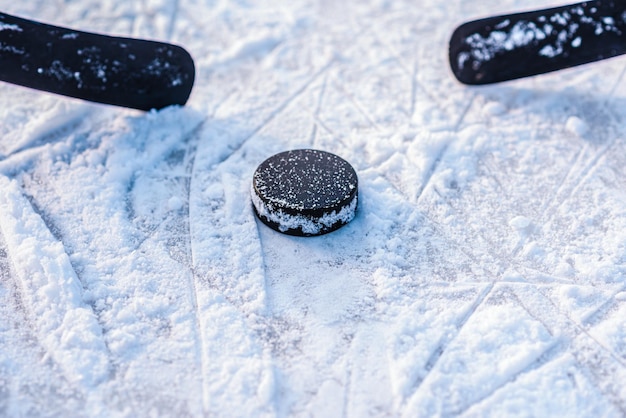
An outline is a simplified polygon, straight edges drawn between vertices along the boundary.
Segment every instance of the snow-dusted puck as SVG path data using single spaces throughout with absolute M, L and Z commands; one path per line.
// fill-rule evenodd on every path
M 351 221 L 356 214 L 358 198 L 358 181 L 356 172 L 350 164 L 336 155 L 323 151 L 308 149 L 300 149 L 279 153 L 262 162 L 254 173 L 251 193 L 253 206 L 256 214 L 263 223 L 275 230 L 286 234 L 300 236 L 312 236 L 321 235 L 335 230 Z

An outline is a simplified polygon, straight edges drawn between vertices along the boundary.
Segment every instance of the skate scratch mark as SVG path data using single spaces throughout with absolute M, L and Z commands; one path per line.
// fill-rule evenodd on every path
M 540 219 L 540 224 L 545 224 L 553 220 L 556 215 L 557 210 L 576 194 L 580 188 L 586 181 L 601 161 L 603 156 L 614 146 L 615 139 L 599 149 L 587 162 L 584 157 L 587 154 L 588 146 L 585 146 L 577 156 L 576 160 L 563 180 L 544 210 Z
M 353 374 L 352 376 L 353 369 L 353 365 L 349 358 L 347 361 L 345 381 L 346 381 L 343 394 L 342 415 L 345 418 L 349 416 L 350 393 L 353 383 Z M 352 345 L 352 340 L 350 343 L 350 348 Z
M 425 177 L 423 184 L 419 188 L 415 200 L 417 204 L 419 204 L 423 195 L 425 190 L 430 183 L 450 145 L 449 141 L 440 151 L 434 160 Z M 454 131 L 457 132 L 469 111 L 473 103 L 476 96 L 472 95 L 466 106 L 464 110 L 459 117 L 454 127 Z
M 416 86 L 423 92 L 427 99 L 427 102 L 434 103 L 437 109 L 443 113 L 448 115 L 452 119 L 456 112 L 455 110 L 451 110 L 446 106 L 441 101 L 435 94 L 431 93 L 427 87 L 417 78 L 417 63 L 416 65 L 416 71 L 413 80 Z M 413 104 L 413 108 L 416 109 L 417 93 L 416 91 L 416 96 Z M 413 117 L 416 114 L 412 114 Z M 453 112 L 453 115 L 450 114 Z
M 520 370 L 514 373 L 506 380 L 488 392 L 474 400 L 472 404 L 467 405 L 459 410 L 452 412 L 452 415 L 462 415 L 469 411 L 474 407 L 488 400 L 507 387 L 515 382 L 522 377 L 532 372 L 541 368 L 552 361 L 556 359 L 561 355 L 565 353 L 565 349 L 562 343 L 556 342 L 541 353 L 533 360 Z
M 324 80 L 321 87 L 320 93 L 318 97 L 316 108 L 310 111 L 312 119 L 315 123 L 311 130 L 308 142 L 314 146 L 318 137 L 319 132 L 318 128 L 322 128 L 328 134 L 332 137 L 334 142 L 339 142 L 344 148 L 349 149 L 342 137 L 330 128 L 326 124 L 321 118 L 320 114 L 328 86 L 328 72 L 324 76 Z
M 12 182 L 5 178 L 0 178 L 0 183 L 6 193 L 0 196 L 0 228 L 7 241 L 7 247 L 10 252 L 19 282 L 19 288 L 25 305 L 36 327 L 37 338 L 46 351 L 60 366 L 65 376 L 71 381 L 79 381 L 90 387 L 95 387 L 109 379 L 113 369 L 110 353 L 105 341 L 103 329 L 91 306 L 84 302 L 82 285 L 63 244 L 53 236 L 41 216 L 36 213 L 16 182 Z
M 37 324 L 29 313 L 25 302 L 20 291 L 20 281 L 16 270 L 13 266 L 1 230 L 0 233 L 0 304 L 0 316 L 6 320 L 3 324 L 3 350 L 8 344 L 20 351 L 18 355 L 22 360 L 10 358 L 8 363 L 3 361 L 3 376 L 5 378 L 0 386 L 0 410 L 3 416 L 6 412 L 3 395 L 9 393 L 2 390 L 7 388 L 6 373 L 10 370 L 15 370 L 12 365 L 14 360 L 17 364 L 29 357 L 25 351 L 22 355 L 21 349 L 34 354 L 33 365 L 40 364 L 49 370 L 56 372 L 54 379 L 57 384 L 61 382 L 64 387 L 72 388 L 71 392 L 78 396 L 83 396 L 80 392 L 87 388 L 75 386 L 63 373 L 57 373 L 62 369 L 60 364 L 53 358 L 51 354 L 37 337 Z M 12 335 L 9 337 L 6 332 L 9 328 Z M 31 395 L 40 396 L 40 391 Z
M 423 183 L 418 190 L 415 200 L 417 204 L 419 204 L 425 190 L 430 183 L 451 143 L 449 142 L 444 145 L 434 160 L 426 175 Z M 453 130 L 457 133 L 462 124 L 474 102 L 476 96 L 474 93 L 471 97 L 457 121 L 454 126 Z
M 495 260 L 500 262 L 502 266 L 513 267 L 517 272 L 529 271 L 533 271 L 535 279 L 544 278 L 549 279 L 535 284 L 556 283 L 563 283 L 570 284 L 576 282 L 574 281 L 549 275 L 545 273 L 524 265 L 520 261 L 508 256 L 502 255 L 497 252 L 496 249 L 502 247 L 497 245 L 485 236 L 482 231 L 476 230 L 461 210 L 455 206 L 452 202 L 435 188 L 434 187 L 435 192 L 450 208 L 454 210 L 459 218 L 463 217 L 467 226 L 479 237 L 486 243 L 485 253 Z M 500 267 L 500 272 L 502 272 L 504 267 Z M 492 275 L 496 276 L 502 273 L 492 274 Z M 502 277 L 497 280 L 502 280 Z
M 498 273 L 491 271 L 484 263 L 479 261 L 477 256 L 472 252 L 466 240 L 462 244 L 451 238 L 451 234 L 445 232 L 445 229 L 443 225 L 435 220 L 426 210 L 421 215 L 423 218 L 434 231 L 452 247 L 456 248 L 459 251 L 476 265 L 481 267 L 490 276 L 495 277 Z M 410 203 L 408 199 L 401 190 L 396 187 L 389 179 L 385 178 L 391 187 L 403 198 L 405 202 Z M 439 191 L 435 187 L 434 189 L 435 193 L 441 198 L 445 200 Z M 450 203 L 446 201 L 447 205 L 454 210 L 457 210 Z M 472 281 L 471 284 L 488 283 L 492 282 L 480 282 Z M 498 258 L 492 254 L 488 254 L 496 260 L 498 260 Z M 448 286 L 450 284 L 446 282 Z
M 246 142 L 257 134 L 278 116 L 293 102 L 298 98 L 303 95 L 312 84 L 329 70 L 335 64 L 335 59 L 333 58 L 321 68 L 299 88 L 290 96 L 285 100 L 273 111 L 270 114 L 261 124 L 250 133 L 238 147 L 239 150 Z
M 435 105 L 442 113 L 450 115 L 448 107 L 444 105 L 439 98 L 442 96 L 438 95 L 432 94 L 426 86 L 417 78 L 418 66 L 417 60 L 411 68 L 396 50 L 390 45 L 374 30 L 374 35 L 377 41 L 381 43 L 385 48 L 391 54 L 392 58 L 398 62 L 400 70 L 404 72 L 411 79 L 411 111 L 410 115 L 411 119 L 415 115 L 418 87 L 424 94 L 430 103 L 434 103 Z
M 489 392 L 482 395 L 470 404 L 459 410 L 452 413 L 455 415 L 460 415 L 466 412 L 474 406 L 490 398 L 503 388 L 514 382 L 522 376 L 540 368 L 544 365 L 552 361 L 562 354 L 566 351 L 567 345 L 557 339 L 533 360 L 529 362 L 519 370 L 511 374 L 509 378 L 502 382 L 496 387 L 491 389 Z M 555 330 L 540 317 L 539 317 L 526 306 L 515 292 L 512 287 L 506 286 L 504 289 L 505 294 L 511 299 L 511 302 L 515 303 L 527 312 L 530 317 L 542 324 L 545 329 L 549 332 L 551 336 L 555 337 Z
M 373 31 L 375 39 L 389 52 L 391 56 L 399 65 L 399 69 L 407 75 L 411 81 L 411 96 L 410 111 L 409 115 L 411 119 L 415 116 L 417 101 L 417 93 L 418 89 L 421 90 L 426 97 L 428 102 L 432 103 L 443 113 L 451 116 L 448 107 L 444 105 L 440 99 L 441 95 L 432 94 L 429 90 L 417 77 L 419 65 L 416 59 L 412 66 L 409 66 L 406 61 L 396 49 L 380 36 L 377 31 Z
M 352 94 L 348 92 L 345 88 L 338 80 L 333 81 L 333 85 L 344 97 L 348 99 L 356 111 L 364 117 L 366 121 L 370 124 L 372 128 L 376 129 L 378 131 L 382 131 L 383 129 L 366 110 L 364 105 Z
M 75 275 L 78 281 L 81 285 L 81 289 L 85 289 L 84 279 L 72 262 L 70 257 L 70 253 L 65 246 L 60 228 L 57 227 L 51 216 L 42 209 L 38 204 L 35 198 L 23 191 L 23 195 L 28 201 L 33 212 L 40 217 L 40 218 L 48 232 L 63 246 L 63 251 L 69 261 L 69 269 L 71 269 L 71 274 Z M 111 376 L 114 374 L 116 365 L 107 339 L 103 337 L 102 340 L 104 344 L 111 371 Z M 89 306 L 101 330 L 103 336 L 106 328 L 101 316 L 101 312 L 98 312 L 93 303 L 86 303 L 86 306 Z
M 172 8 L 171 15 L 169 21 L 166 35 L 166 39 L 170 41 L 172 40 L 179 14 L 180 4 L 180 0 L 173 0 L 171 3 L 173 7 Z
M 550 300 L 550 305 L 547 312 L 534 309 L 536 305 L 530 305 L 523 302 L 533 297 L 535 299 L 548 299 L 536 286 L 532 286 L 520 289 L 517 289 L 518 291 L 528 289 L 537 294 L 530 295 L 527 293 L 523 301 L 514 287 L 507 285 L 504 289 L 507 295 L 512 298 L 515 302 L 526 311 L 531 318 L 541 323 L 544 328 L 548 331 L 551 336 L 556 338 L 561 335 L 561 331 L 567 331 L 567 325 L 563 326 L 562 322 L 563 316 L 555 305 Z M 541 307 L 546 307 L 543 303 Z
M 146 9 L 145 0 L 141 0 L 141 3 L 133 7 L 131 5 L 131 10 L 129 14 L 131 21 L 130 28 L 131 26 L 131 34 L 134 36 L 138 36 L 140 33 L 140 16 L 149 16 L 150 12 Z M 132 4 L 130 1 L 128 4 Z
M 469 246 L 465 240 L 462 244 L 449 237 L 451 236 L 445 232 L 443 226 L 435 220 L 426 212 L 421 214 L 423 221 L 423 223 L 428 222 L 428 226 L 432 229 L 452 247 L 456 248 L 460 252 L 475 264 L 485 271 L 488 275 L 493 277 L 497 276 L 497 273 L 490 270 L 484 263 L 479 261 L 477 256 L 467 247 Z M 408 197 L 391 181 L 387 177 L 382 177 L 385 181 L 390 189 L 394 190 L 399 197 L 407 204 L 411 204 Z M 481 282 L 473 281 L 469 284 L 491 284 L 493 281 L 485 282 Z M 411 228 L 411 223 L 408 222 L 403 224 L 406 231 Z M 450 282 L 443 282 L 444 286 L 449 286 Z M 490 254 L 496 261 L 498 258 L 492 254 Z M 441 196 L 435 188 L 435 192 L 441 197 Z M 436 282 L 431 282 L 429 283 L 433 284 Z
M 91 132 L 100 130 L 100 128 L 111 121 L 101 120 L 91 120 L 90 127 L 75 132 L 71 132 L 76 128 L 81 127 L 82 121 L 73 126 L 68 130 L 63 129 L 62 133 L 55 131 L 53 135 L 32 146 L 26 147 L 18 152 L 16 152 L 4 159 L 0 159 L 0 174 L 10 178 L 13 178 L 22 173 L 29 170 L 41 156 L 43 154 L 48 158 L 62 160 L 81 153 L 85 151 L 99 147 L 102 141 L 102 137 L 91 135 Z M 67 147 L 51 147 L 47 144 L 61 139 L 67 134 L 66 143 Z
M 626 406 L 623 399 L 616 393 L 616 389 L 612 385 L 609 376 L 610 371 L 604 370 L 607 360 L 615 362 L 624 369 L 626 366 L 621 358 L 591 335 L 586 327 L 580 325 L 571 319 L 567 313 L 561 312 L 558 307 L 550 297 L 539 289 L 530 288 L 539 293 L 547 303 L 541 304 L 540 311 L 531 315 L 536 318 L 543 318 L 542 321 L 554 336 L 561 333 L 569 342 L 570 352 L 580 366 L 586 367 L 597 380 L 595 382 L 598 388 L 622 413 L 626 413 Z M 581 336 L 586 337 L 591 344 L 580 341 Z M 552 322 L 548 328 L 547 322 Z M 601 376 L 596 375 L 599 368 L 599 372 Z M 585 350 L 584 354 L 581 350 Z
M 572 188 L 572 190 L 569 197 L 574 196 L 578 193 L 581 188 L 592 176 L 596 171 L 601 164 L 601 163 L 605 161 L 605 157 L 606 155 L 617 141 L 614 140 L 603 149 L 599 151 L 583 173 L 581 173 L 580 177 L 576 184 Z M 560 208 L 564 202 L 558 207 Z
M 621 356 L 605 345 L 595 337 L 585 328 L 580 325 L 574 321 L 566 314 L 564 315 L 566 319 L 577 329 L 579 333 L 583 334 L 587 337 L 594 343 L 603 351 L 607 354 L 616 362 L 623 368 L 626 369 L 626 361 Z
M 543 310 L 531 310 L 529 306 L 525 304 L 516 296 L 518 303 L 530 313 L 532 317 L 539 321 L 554 335 L 562 333 L 572 342 L 581 334 L 585 336 L 601 351 L 608 355 L 621 366 L 626 368 L 626 361 L 590 334 L 589 330 L 585 327 L 573 320 L 567 313 L 560 310 L 551 297 L 539 288 L 531 287 L 532 290 L 537 292 L 548 304 L 542 304 Z
M 416 60 L 413 65 L 412 71 L 410 75 L 411 83 L 411 95 L 410 99 L 409 116 L 411 120 L 415 116 L 416 108 L 417 94 L 418 84 L 417 75 L 418 65 Z
M 428 170 L 425 176 L 423 183 L 420 185 L 415 198 L 415 202 L 419 205 L 422 198 L 425 190 L 431 182 L 433 177 L 437 170 L 441 161 L 447 150 L 449 146 L 449 143 L 442 147 L 431 165 Z
M 229 154 L 218 161 L 216 165 L 222 164 L 227 161 L 240 150 L 241 150 L 246 143 L 255 136 L 281 114 L 291 103 L 304 94 L 307 90 L 318 78 L 324 74 L 331 68 L 335 61 L 334 57 L 319 70 L 291 95 L 287 98 L 269 114 L 261 124 L 255 128 L 248 134 L 237 144 L 232 148 Z
M 608 94 L 606 99 L 604 103 L 604 107 L 607 108 L 614 95 L 617 89 L 622 82 L 626 73 L 626 65 L 625 65 L 619 75 L 616 81 Z
M 410 89 L 410 96 L 409 111 L 408 115 L 411 119 L 415 114 L 417 91 L 418 85 L 419 83 L 416 76 L 418 66 L 416 60 L 410 68 L 400 54 L 387 42 L 379 34 L 377 30 L 373 30 L 374 37 L 398 64 L 400 70 L 408 76 L 411 84 Z M 426 90 L 420 84 L 420 86 L 427 96 L 430 96 Z M 432 100 L 434 104 L 438 101 Z
M 476 265 L 479 266 L 488 273 L 489 276 L 496 277 L 496 273 L 489 270 L 487 266 L 480 262 L 477 257 L 466 245 L 462 245 L 450 237 L 450 235 L 445 232 L 442 225 L 438 222 L 430 217 L 429 213 L 425 212 L 424 216 L 429 222 L 429 226 L 433 228 L 433 230 L 451 246 L 458 250 Z M 480 284 L 478 283 L 486 284 L 491 283 L 491 281 L 487 282 L 471 282 L 471 284 Z
M 324 99 L 327 86 L 328 77 L 327 73 L 324 77 L 322 84 L 320 88 L 320 91 L 316 105 L 316 108 L 313 110 L 312 115 L 314 121 L 309 138 L 309 142 L 314 149 L 316 141 L 318 125 L 317 121 L 319 120 L 319 116 L 322 104 Z
M 580 185 L 584 180 L 589 172 L 596 166 L 603 155 L 607 152 L 611 145 L 607 145 L 599 150 L 594 157 L 593 157 L 585 164 L 581 161 L 577 161 L 576 168 L 580 168 L 576 175 L 564 190 L 565 195 L 557 201 L 555 207 L 550 209 L 553 211 L 559 208 L 565 202 L 573 196 Z M 558 198 L 560 194 L 556 194 L 555 197 Z
M 611 308 L 617 305 L 616 296 L 622 292 L 626 291 L 626 285 L 616 291 L 605 301 L 592 312 L 588 314 L 584 320 L 583 320 L 581 325 L 587 328 L 591 328 L 600 323 L 604 319 L 603 317 L 609 312 Z
M 576 154 L 574 162 L 570 164 L 568 172 L 562 177 L 559 183 L 556 188 L 555 192 L 551 194 L 551 198 L 547 200 L 540 210 L 540 219 L 542 224 L 550 208 L 555 204 L 556 199 L 562 194 L 568 183 L 568 179 L 573 176 L 577 169 L 583 164 L 584 156 L 587 152 L 588 146 L 586 143 Z
M 458 336 L 471 318 L 488 297 L 491 293 L 498 279 L 495 279 L 486 286 L 474 301 L 456 325 L 455 332 L 442 336 L 436 348 L 431 354 L 424 366 L 425 374 L 417 379 L 413 384 L 411 390 L 413 395 L 417 393 L 423 383 L 433 371 L 447 348 Z M 412 395 L 408 395 L 402 402 L 403 406 L 407 404 Z
M 475 94 L 476 93 L 472 94 L 467 104 L 462 111 L 457 120 L 452 130 L 456 133 L 458 133 L 461 127 L 471 108 L 475 101 L 477 95 Z
M 261 231 L 261 222 L 255 217 L 254 221 L 256 225 L 257 235 L 259 241 L 261 252 L 261 261 L 263 272 L 263 285 L 265 292 L 267 296 L 265 300 L 266 308 L 267 311 L 270 316 L 273 314 L 273 307 L 274 303 L 271 297 L 272 293 L 268 278 L 268 271 L 267 256 L 264 250 L 266 248 L 263 242 L 263 235 Z
M 209 360 L 207 355 L 208 351 L 202 318 L 200 312 L 199 306 L 198 285 L 198 276 L 192 268 L 191 274 L 187 275 L 188 279 L 188 287 L 190 290 L 190 299 L 194 314 L 195 342 L 198 347 L 199 352 L 196 352 L 197 360 L 200 364 L 201 376 L 202 407 L 204 416 L 209 413 L 210 391 L 207 377 L 209 376 L 210 370 L 208 366 Z
M 208 365 L 209 360 L 206 356 L 207 350 L 205 328 L 199 306 L 198 284 L 200 279 L 193 266 L 193 246 L 191 233 L 190 212 L 190 206 L 191 180 L 195 165 L 197 149 L 197 145 L 201 136 L 200 134 L 209 117 L 202 120 L 190 133 L 184 140 L 188 145 L 184 159 L 185 171 L 188 176 L 187 186 L 187 202 L 184 216 L 187 241 L 186 246 L 188 250 L 187 260 L 190 273 L 186 275 L 188 279 L 189 299 L 192 305 L 193 313 L 193 323 L 195 330 L 194 336 L 196 345 L 199 351 L 196 351 L 197 360 L 200 364 L 201 376 L 201 385 L 203 414 L 207 415 L 209 411 L 210 403 L 209 395 L 210 391 L 207 378 L 210 371 Z
M 338 133 L 332 129 L 321 119 L 320 115 L 316 115 L 313 110 L 309 110 L 310 113 L 315 122 L 317 127 L 322 129 L 329 135 L 330 135 L 333 141 L 333 147 L 336 147 L 338 143 L 346 149 L 354 152 L 354 147 L 350 147 L 346 144 L 345 137 Z
M 314 118 L 317 125 L 330 135 L 336 140 L 340 142 L 345 146 L 344 140 L 342 136 L 338 134 L 333 130 L 327 126 L 325 122 L 318 116 L 313 115 L 313 119 Z
M 400 198 L 406 203 L 411 203 L 409 198 L 406 195 L 393 181 L 388 178 L 388 176 L 382 175 L 381 176 L 387 183 L 390 188 L 397 193 Z
M 46 144 L 55 142 L 69 135 L 70 132 L 81 126 L 88 117 L 93 113 L 93 108 L 87 105 L 82 105 L 77 107 L 68 109 L 64 106 L 58 106 L 51 111 L 45 113 L 45 117 L 37 119 L 35 123 L 28 124 L 25 134 L 26 138 L 20 139 L 16 145 L 7 151 L 6 156 L 7 158 L 31 149 L 40 148 Z
M 589 348 L 582 343 L 574 342 L 578 343 L 574 348 L 572 354 L 579 367 L 590 379 L 594 384 L 598 391 L 620 412 L 619 416 L 626 416 L 626 401 L 623 397 L 623 389 L 620 383 L 624 381 L 624 374 L 618 371 L 608 357 L 601 357 L 601 353 L 590 352 Z
M 504 186 L 504 185 L 498 176 L 495 174 L 498 170 L 492 164 L 492 162 L 485 158 L 481 158 L 480 162 L 484 168 L 486 175 L 490 177 L 496 184 L 499 190 L 499 194 L 503 195 L 506 201 L 510 201 L 510 196 L 507 189 Z
M 487 248 L 484 249 L 484 253 L 493 259 L 491 262 L 494 263 L 498 261 L 504 265 L 508 265 L 509 261 L 497 253 L 493 248 L 496 248 L 496 245 L 484 236 L 482 232 L 477 230 L 473 226 L 471 222 L 469 222 L 463 212 L 459 210 L 456 206 L 435 187 L 433 189 L 439 198 L 454 211 L 459 218 L 463 217 L 468 230 L 471 230 L 479 238 L 484 242 Z M 490 274 L 494 277 L 498 277 L 502 271 L 502 267 L 500 267 L 499 272 L 493 273 Z
M 577 283 L 574 279 L 570 279 L 549 274 L 534 268 L 520 264 L 516 262 L 511 263 L 519 272 L 524 274 L 524 282 L 505 281 L 510 285 L 513 285 L 517 283 L 524 284 L 540 285 L 553 284 L 562 284 L 569 285 Z

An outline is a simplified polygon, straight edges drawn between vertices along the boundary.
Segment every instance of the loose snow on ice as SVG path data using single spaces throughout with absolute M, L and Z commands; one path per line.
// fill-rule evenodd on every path
M 185 46 L 195 58 L 198 78 L 187 106 L 146 113 L 83 102 L 0 83 L 0 416 L 139 417 L 166 416 L 318 417 L 441 416 L 624 416 L 626 412 L 626 222 L 625 63 L 619 58 L 557 73 L 481 88 L 462 86 L 447 71 L 447 42 L 455 26 L 469 19 L 546 6 L 542 1 L 416 2 L 235 1 L 227 2 L 128 1 L 0 2 L 1 11 L 78 29 L 169 41 Z M 310 239 L 274 232 L 255 217 L 249 192 L 254 171 L 265 159 L 285 150 L 315 148 L 342 156 L 359 175 L 359 215 L 338 231 Z M 503 44 L 514 46 L 546 32 L 544 26 L 511 33 L 505 21 L 483 54 Z M 599 30 L 611 30 L 610 21 L 593 21 Z M 576 47 L 576 33 L 567 34 L 567 41 Z M 544 23 L 559 26 L 565 15 Z
M 3 191 L 0 197 L 0 228 L 7 241 L 7 248 L 16 266 L 16 273 L 22 285 L 21 293 L 25 308 L 32 313 L 39 339 L 48 350 L 70 380 L 76 379 L 89 386 L 96 384 L 108 377 L 109 369 L 108 359 L 101 329 L 93 313 L 83 302 L 80 283 L 60 242 L 55 239 L 20 191 L 16 183 L 0 177 L 0 185 Z
M 0 31 L 14 31 L 21 32 L 23 31 L 20 26 L 13 24 L 8 24 L 0 22 Z

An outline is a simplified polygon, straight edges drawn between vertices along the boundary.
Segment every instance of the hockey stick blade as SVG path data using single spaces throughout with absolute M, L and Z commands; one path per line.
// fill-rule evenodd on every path
M 495 83 L 547 73 L 612 57 L 626 53 L 626 2 L 622 0 L 596 0 L 536 11 L 490 17 L 465 23 L 456 29 L 450 39 L 449 52 L 450 66 L 455 77 L 462 83 L 476 85 Z
M 178 46 L 160 42 L 95 34 L 58 27 L 0 13 L 0 80 L 11 83 L 44 91 L 95 102 L 145 110 L 158 109 L 173 105 L 184 105 L 190 95 L 195 76 L 194 61 L 187 51 Z

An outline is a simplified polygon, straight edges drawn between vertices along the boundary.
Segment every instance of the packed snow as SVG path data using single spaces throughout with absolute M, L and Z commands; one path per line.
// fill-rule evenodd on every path
M 447 44 L 454 28 L 468 19 L 558 5 L 537 0 L 439 1 L 216 0 L 0 1 L 1 11 L 75 29 L 174 42 L 185 47 L 195 59 L 198 76 L 188 105 L 144 112 L 84 102 L 0 83 L 0 417 L 201 417 L 562 416 L 626 416 L 626 78 L 626 58 L 617 58 L 538 77 L 478 88 L 460 85 L 449 72 Z M 354 166 L 360 182 L 357 217 L 338 231 L 315 238 L 291 237 L 272 230 L 256 219 L 249 194 L 254 171 L 261 162 L 279 152 L 304 148 L 327 150 Z

